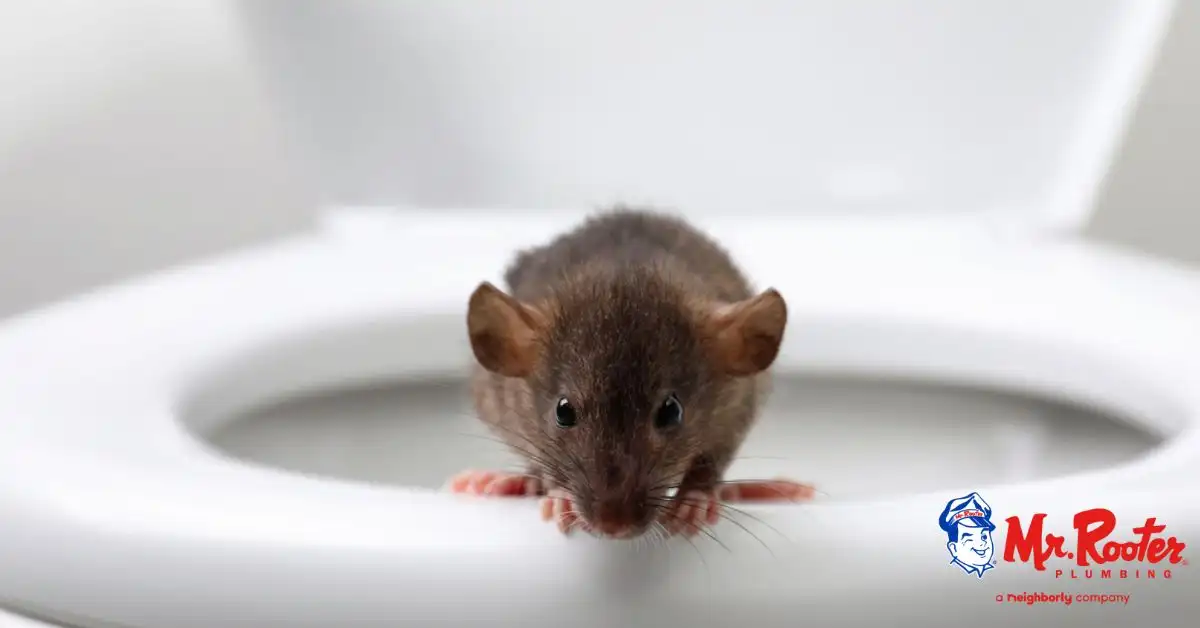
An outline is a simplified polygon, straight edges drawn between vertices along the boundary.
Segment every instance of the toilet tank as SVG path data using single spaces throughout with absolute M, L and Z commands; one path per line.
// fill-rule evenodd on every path
M 944 216 L 947 220 L 1002 216 L 1034 229 L 1073 229 L 1086 218 L 1156 51 L 1174 4 L 1167 0 L 916 0 L 900 3 L 882 0 L 738 1 L 690 0 L 561 2 L 557 0 L 376 0 L 291 0 L 239 4 L 264 83 L 326 205 L 552 210 L 645 202 L 688 212 L 728 212 L 743 215 Z

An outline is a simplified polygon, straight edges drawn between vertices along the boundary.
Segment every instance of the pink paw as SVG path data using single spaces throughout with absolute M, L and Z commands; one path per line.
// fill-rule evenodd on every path
M 512 497 L 521 497 L 541 495 L 543 491 L 541 483 L 537 478 L 522 474 L 503 472 L 471 470 L 467 470 L 453 476 L 447 483 L 446 488 L 454 493 L 467 494 Z
M 559 531 L 565 534 L 570 534 L 574 529 L 579 528 L 590 532 L 590 527 L 584 522 L 575 508 L 573 501 L 569 494 L 559 489 L 551 489 L 541 501 L 541 516 L 544 521 L 554 521 L 557 525 Z
M 784 479 L 770 480 L 742 481 L 724 483 L 719 486 L 717 494 L 720 500 L 726 502 L 794 502 L 803 501 L 813 498 L 817 491 L 811 486 Z
M 715 494 L 699 491 L 689 491 L 676 497 L 676 505 L 668 514 L 665 526 L 671 535 L 678 534 L 690 537 L 700 533 L 702 529 L 715 525 L 719 520 L 721 512 L 721 506 Z
M 813 487 L 788 480 L 771 480 L 732 482 L 720 484 L 714 492 L 690 491 L 676 498 L 676 507 L 668 513 L 666 527 L 669 533 L 690 537 L 717 523 L 722 513 L 721 502 L 739 503 L 752 502 L 795 502 L 810 499 L 816 494 Z

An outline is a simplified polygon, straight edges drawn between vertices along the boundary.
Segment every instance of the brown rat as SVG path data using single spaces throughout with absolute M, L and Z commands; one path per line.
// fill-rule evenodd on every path
M 528 462 L 528 476 L 468 472 L 459 478 L 456 489 L 488 483 L 487 493 L 548 494 L 542 514 L 559 518 L 560 527 L 569 531 L 573 520 L 589 531 L 616 538 L 632 538 L 659 524 L 672 533 L 682 524 L 716 523 L 716 491 L 754 421 L 768 389 L 769 370 L 779 350 L 788 318 L 784 298 L 772 288 L 756 293 L 726 252 L 714 241 L 676 216 L 619 207 L 594 216 L 544 246 L 520 252 L 505 274 L 507 293 L 484 281 L 469 298 L 467 327 L 476 363 L 471 386 L 479 418 Z

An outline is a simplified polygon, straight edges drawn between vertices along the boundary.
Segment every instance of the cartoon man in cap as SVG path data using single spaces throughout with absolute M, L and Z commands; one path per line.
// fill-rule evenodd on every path
M 993 568 L 992 559 L 994 554 L 993 533 L 995 526 L 991 521 L 991 508 L 977 492 L 950 500 L 941 514 L 939 524 L 948 537 L 947 549 L 952 557 L 952 564 L 956 565 L 968 574 L 974 573 L 981 579 L 985 572 Z

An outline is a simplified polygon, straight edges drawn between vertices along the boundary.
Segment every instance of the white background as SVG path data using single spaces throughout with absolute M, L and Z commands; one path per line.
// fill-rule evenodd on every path
M 169 6 L 147 0 L 123 0 L 119 3 L 53 1 L 0 3 L 0 315 L 6 315 L 107 282 L 304 227 L 316 209 L 315 193 L 297 171 L 289 136 L 269 112 L 240 29 L 244 27 L 227 2 L 173 3 Z M 1200 59 L 1200 5 L 1183 2 L 1110 181 L 1106 184 L 1090 234 L 1192 262 L 1200 261 L 1200 246 L 1193 243 L 1200 221 L 1192 207 L 1200 187 L 1192 170 L 1200 157 L 1200 84 L 1194 80 Z

